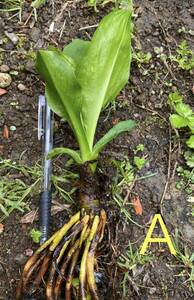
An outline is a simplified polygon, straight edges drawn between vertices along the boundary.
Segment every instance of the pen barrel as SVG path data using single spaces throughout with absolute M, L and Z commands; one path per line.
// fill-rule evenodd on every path
M 51 205 L 52 195 L 50 191 L 43 191 L 40 196 L 40 201 L 39 214 L 40 226 L 40 230 L 42 234 L 40 241 L 41 245 L 43 243 L 47 240 L 49 236 L 49 232 L 51 213 Z

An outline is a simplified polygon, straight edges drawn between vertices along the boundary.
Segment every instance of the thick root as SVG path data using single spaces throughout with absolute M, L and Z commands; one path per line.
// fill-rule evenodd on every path
M 70 300 L 75 298 L 79 298 L 82 300 L 90 299 L 99 300 L 95 278 L 95 256 L 96 248 L 103 238 L 106 221 L 106 213 L 102 209 L 98 215 L 93 216 L 85 211 L 80 212 L 73 216 L 67 224 L 66 224 L 59 230 L 48 240 L 43 244 L 40 247 L 28 261 L 25 266 L 22 273 L 21 279 L 18 285 L 16 293 L 16 300 L 22 300 L 24 295 L 34 295 L 42 286 L 46 286 L 46 294 L 45 299 L 50 300 L 56 300 L 60 299 L 61 293 L 65 295 L 65 300 Z M 75 286 L 75 282 L 79 282 L 79 286 Z

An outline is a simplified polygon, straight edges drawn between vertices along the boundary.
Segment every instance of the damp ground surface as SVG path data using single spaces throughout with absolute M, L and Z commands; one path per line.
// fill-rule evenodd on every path
M 162 244 L 152 245 L 143 260 L 138 253 L 154 214 L 158 213 L 162 214 L 169 233 L 179 252 L 190 257 L 194 251 L 194 234 L 192 208 L 185 190 L 176 188 L 180 179 L 177 175 L 176 167 L 180 165 L 186 168 L 182 153 L 184 152 L 186 132 L 181 132 L 179 138 L 169 123 L 170 108 L 167 102 L 169 94 L 177 89 L 183 95 L 186 102 L 194 108 L 194 89 L 193 74 L 180 69 L 177 64 L 167 59 L 167 63 L 163 61 L 155 49 L 160 47 L 162 53 L 169 57 L 176 52 L 177 45 L 185 39 L 194 52 L 194 0 L 134 1 L 134 29 L 133 48 L 135 52 L 151 53 L 151 59 L 138 65 L 137 60 L 133 59 L 129 82 L 118 97 L 116 103 L 104 111 L 101 115 L 97 133 L 98 138 L 118 121 L 132 118 L 139 124 L 133 132 L 120 136 L 105 149 L 99 160 L 99 177 L 102 195 L 102 203 L 108 214 L 108 223 L 104 243 L 99 250 L 100 299 L 167 300 L 194 299 L 191 274 L 193 265 L 182 258 L 172 256 L 167 246 Z M 55 0 L 37 10 L 37 21 L 32 13 L 29 2 L 25 2 L 20 19 L 12 13 L 1 13 L 0 24 L 0 71 L 11 75 L 12 79 L 5 95 L 0 96 L 0 145 L 1 157 L 32 167 L 41 157 L 41 146 L 37 139 L 37 96 L 44 91 L 44 86 L 35 70 L 34 63 L 36 51 L 49 45 L 61 48 L 75 38 L 90 39 L 98 22 L 112 8 L 108 6 L 96 12 L 83 2 L 77 3 L 70 2 L 65 5 L 62 0 Z M 36 244 L 32 243 L 29 233 L 32 228 L 38 228 L 37 220 L 29 224 L 20 223 L 22 216 L 38 207 L 38 190 L 26 203 L 24 214 L 15 210 L 3 223 L 4 229 L 0 236 L 0 299 L 14 300 L 16 287 L 25 261 L 31 250 L 36 249 Z M 132 164 L 134 156 L 134 150 L 140 143 L 145 146 L 141 154 L 146 160 L 146 164 L 141 170 L 136 172 L 135 178 L 127 196 L 127 189 L 123 189 L 122 199 L 125 198 L 125 202 L 116 203 L 114 199 L 113 186 L 119 173 L 113 161 L 126 162 L 126 157 Z M 55 124 L 55 146 L 76 147 L 70 128 L 56 117 Z M 52 231 L 62 225 L 76 209 L 76 203 L 52 217 Z M 133 198 L 139 196 L 143 209 L 142 215 L 137 215 L 131 203 Z M 4 126 L 14 126 L 16 130 L 10 131 L 8 139 L 2 136 Z M 10 34 L 14 34 L 18 41 L 10 38 Z M 42 294 L 32 299 L 44 299 Z M 67 163 L 65 158 L 60 161 L 60 165 Z M 31 180 L 23 175 L 22 180 Z M 126 211 L 132 220 L 126 217 Z M 129 243 L 133 250 L 130 252 Z M 2 178 L 7 175 L 2 173 Z

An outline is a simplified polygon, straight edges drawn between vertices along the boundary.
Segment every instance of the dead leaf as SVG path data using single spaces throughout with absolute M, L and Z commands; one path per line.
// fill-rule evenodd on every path
M 59 212 L 66 210 L 68 210 L 70 206 L 71 205 L 63 204 L 59 203 L 55 201 L 53 201 L 53 204 L 55 205 L 52 205 L 51 210 L 51 214 L 52 216 L 58 213 Z
M 26 214 L 21 218 L 20 223 L 25 224 L 32 223 L 35 221 L 33 220 L 38 220 L 38 209 L 34 210 L 33 210 Z
M 118 124 L 118 123 L 120 119 L 118 118 L 116 118 L 112 120 L 112 124 L 114 125 Z
M 38 220 L 38 209 L 34 210 L 33 210 L 26 214 L 21 218 L 20 223 L 25 224 L 29 223 L 33 223 L 33 222 Z M 62 204 L 58 202 L 53 200 L 52 204 L 53 204 L 51 208 L 51 214 L 52 216 L 64 210 L 68 210 L 70 206 L 71 205 L 63 204 Z
M 3 137 L 8 139 L 9 137 L 9 131 L 7 126 L 5 125 L 4 124 L 3 133 Z
M 135 213 L 138 215 L 142 215 L 143 211 L 143 209 L 139 196 L 135 196 L 132 200 L 132 203 L 134 207 Z
M 0 88 L 0 96 L 1 96 L 7 93 L 8 92 L 4 89 Z
M 1 222 L 0 225 L 0 235 L 4 230 L 5 224 L 4 226 Z

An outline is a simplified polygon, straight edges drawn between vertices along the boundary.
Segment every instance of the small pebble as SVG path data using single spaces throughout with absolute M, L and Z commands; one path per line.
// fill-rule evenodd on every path
M 34 61 L 30 61 L 32 60 L 28 61 L 27 62 L 25 66 L 25 69 L 29 72 L 33 73 L 37 72 L 35 70 L 35 65 Z
M 17 35 L 15 33 L 6 31 L 4 32 L 6 36 L 6 37 L 10 39 L 10 40 L 15 46 L 17 44 L 19 39 Z
M 18 71 L 13 70 L 9 72 L 11 73 L 10 74 L 14 76 L 17 76 L 18 75 Z
M 9 66 L 5 65 L 1 65 L 0 68 L 0 72 L 6 73 L 7 71 L 8 73 L 10 69 Z
M 20 84 L 17 85 L 19 86 L 17 86 L 20 91 L 24 91 L 26 89 L 25 84 L 24 86 L 21 82 Z
M 10 131 L 16 131 L 16 126 L 12 125 L 11 127 L 10 125 Z
M 7 73 L 0 73 L 0 88 L 4 88 L 10 86 L 10 85 L 12 81 L 12 80 L 11 76 Z
M 40 30 L 39 28 L 33 27 L 30 33 L 30 37 L 32 41 L 37 42 L 40 36 L 41 31 Z

